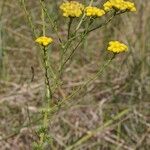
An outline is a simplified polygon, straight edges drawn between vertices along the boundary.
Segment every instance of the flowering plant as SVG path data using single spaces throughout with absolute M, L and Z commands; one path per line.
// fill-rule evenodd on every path
M 109 42 L 107 50 L 113 53 L 111 58 L 104 65 L 99 67 L 100 68 L 96 74 L 88 78 L 84 83 L 84 84 L 79 87 L 68 96 L 61 99 L 57 102 L 54 102 L 54 95 L 57 89 L 62 85 L 63 81 L 61 80 L 65 69 L 71 60 L 77 50 L 86 37 L 92 32 L 105 26 L 113 19 L 114 19 L 116 15 L 119 15 L 126 12 L 132 12 L 136 11 L 136 7 L 135 7 L 134 3 L 124 0 L 108 0 L 103 4 L 103 8 L 99 8 L 98 6 L 93 6 L 93 0 L 91 0 L 88 5 L 80 3 L 76 1 L 65 1 L 59 6 L 61 14 L 64 18 L 66 22 L 68 22 L 67 32 L 67 36 L 65 37 L 60 34 L 56 23 L 48 12 L 45 2 L 41 0 L 40 2 L 41 6 L 42 18 L 42 22 L 43 28 L 42 26 L 43 36 L 36 36 L 35 42 L 39 44 L 41 48 L 42 52 L 43 67 L 45 72 L 45 88 L 46 104 L 42 111 L 42 116 L 43 120 L 42 125 L 42 129 L 39 130 L 39 140 L 36 144 L 37 147 L 42 149 L 47 141 L 48 137 L 48 131 L 47 133 L 50 118 L 55 109 L 55 111 L 68 100 L 73 97 L 77 94 L 79 94 L 82 89 L 98 77 L 111 62 L 116 56 L 118 54 L 122 52 L 126 52 L 128 50 L 128 46 L 118 41 L 111 41 Z M 57 69 L 53 69 L 52 65 L 49 60 L 48 53 L 48 46 L 54 42 L 55 43 L 55 39 L 45 35 L 46 29 L 45 18 L 48 18 L 53 29 L 59 42 L 58 44 L 60 49 L 59 67 Z M 102 21 L 99 21 L 99 24 L 94 25 L 95 20 L 99 19 L 103 18 Z M 76 23 L 73 28 L 73 21 L 76 21 L 77 25 Z M 110 13 L 111 16 L 106 14 Z M 29 20 L 30 22 L 30 17 Z

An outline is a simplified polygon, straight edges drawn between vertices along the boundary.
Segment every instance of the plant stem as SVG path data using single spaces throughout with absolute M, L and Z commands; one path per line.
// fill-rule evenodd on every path
M 60 68 L 60 73 L 62 73 L 62 71 L 65 65 L 72 57 L 76 50 L 80 45 L 82 43 L 88 32 L 89 27 L 91 26 L 94 20 L 90 19 L 90 21 L 87 27 L 83 32 L 81 36 L 81 38 L 79 42 L 77 44 L 73 49 L 69 55 L 66 59 L 62 64 Z
M 68 40 L 70 37 L 70 31 L 73 19 L 72 17 L 69 17 L 68 30 Z
M 89 33 L 104 26 L 108 24 L 110 21 L 111 23 L 111 20 L 115 17 L 116 13 L 112 13 L 114 14 L 105 22 L 97 26 L 92 29 L 91 29 L 87 32 Z
M 48 59 L 47 50 L 44 46 L 43 48 L 43 55 L 44 71 L 45 71 L 44 76 L 45 80 L 45 84 L 46 92 L 45 90 L 46 100 L 46 109 L 43 114 L 43 125 L 44 129 L 47 129 L 48 127 L 48 113 L 50 112 L 46 111 L 50 108 L 51 104 L 52 97 L 52 93 L 49 80 L 48 69 Z M 45 137 L 47 134 L 45 130 L 44 132 L 40 133 L 40 146 L 42 146 L 44 142 Z
M 100 76 L 102 72 L 103 74 L 103 71 L 107 68 L 114 58 L 115 58 L 116 54 L 112 54 L 114 55 L 101 67 L 98 68 L 100 68 L 96 74 L 88 78 L 84 83 L 82 83 L 84 84 L 79 87 L 67 97 L 63 99 L 61 100 L 63 101 L 61 101 L 56 105 L 52 107 L 51 112 L 52 113 L 56 111 L 57 111 L 58 107 L 59 109 L 61 105 L 62 106 L 67 100 L 71 100 L 72 97 L 72 99 L 78 94 L 87 86 L 93 81 L 97 79 L 99 75 Z
M 76 31 L 78 31 L 83 21 L 86 16 L 85 13 L 84 13 L 79 23 L 76 28 Z M 94 0 L 90 0 L 89 6 L 92 6 Z
M 40 137 L 40 142 L 39 140 L 40 147 L 43 147 L 43 145 L 45 141 L 47 134 L 48 123 L 49 119 L 48 121 L 49 112 L 47 110 L 51 107 L 52 99 L 52 91 L 50 86 L 49 75 L 48 71 L 49 67 L 48 62 L 48 51 L 46 47 L 44 45 L 42 49 L 43 51 L 43 55 L 42 59 L 43 59 L 44 70 L 45 86 L 45 91 L 46 107 L 45 105 L 46 110 L 43 113 L 43 126 L 44 130 L 42 132 L 41 130 Z M 40 0 L 41 6 L 41 13 L 42 21 L 43 29 L 42 27 L 43 35 L 43 36 L 47 36 L 45 34 L 46 30 L 45 21 L 45 14 L 44 10 L 42 6 L 43 2 L 44 1 Z
M 56 35 L 58 38 L 61 45 L 62 48 L 63 46 L 62 40 L 58 32 L 57 25 L 56 25 L 54 20 L 53 20 L 51 15 L 48 13 L 48 9 L 45 4 L 44 2 L 41 2 L 42 9 L 44 10 L 45 14 L 46 15 L 48 19 L 50 24 L 51 24 L 51 26 L 56 34 Z
M 48 63 L 48 57 L 47 50 L 44 46 L 43 50 L 44 54 L 43 53 L 43 58 L 45 73 L 45 79 L 46 93 L 46 100 L 47 98 L 49 105 L 50 103 L 51 98 L 52 100 L 52 93 L 49 80 L 48 69 L 49 68 Z

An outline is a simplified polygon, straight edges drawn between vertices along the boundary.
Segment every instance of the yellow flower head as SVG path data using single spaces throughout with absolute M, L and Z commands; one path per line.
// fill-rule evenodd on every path
M 105 11 L 96 7 L 89 6 L 85 8 L 85 12 L 86 16 L 97 17 L 103 16 L 105 13 Z
M 136 8 L 134 3 L 128 1 L 122 0 L 109 0 L 105 3 L 104 3 L 103 7 L 104 5 L 104 10 L 107 11 L 111 11 L 109 10 L 114 9 L 124 11 L 129 11 L 133 12 L 136 11 Z
M 41 45 L 46 47 L 47 46 L 53 42 L 53 39 L 49 37 L 48 37 L 43 36 L 39 37 L 34 41 Z
M 128 48 L 125 44 L 121 43 L 118 41 L 112 41 L 108 43 L 110 44 L 109 45 L 107 49 L 107 50 L 113 52 L 114 53 L 118 53 L 125 52 L 129 49 Z
M 71 1 L 69 2 L 65 2 L 60 5 L 60 9 L 62 10 L 64 18 L 65 17 L 80 17 L 82 15 L 84 8 L 84 6 L 80 3 L 75 1 Z

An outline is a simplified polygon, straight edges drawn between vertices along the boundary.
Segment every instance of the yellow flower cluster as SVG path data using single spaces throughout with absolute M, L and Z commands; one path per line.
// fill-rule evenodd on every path
M 97 17 L 103 16 L 105 13 L 105 11 L 96 7 L 89 6 L 85 8 L 85 12 L 86 16 Z
M 118 10 L 125 11 L 125 10 L 133 12 L 136 11 L 136 7 L 135 7 L 134 3 L 128 1 L 122 0 L 109 0 L 105 3 L 104 3 L 103 7 L 104 5 L 104 10 L 107 11 L 108 11 L 114 8 L 114 9 Z
M 84 6 L 80 3 L 75 1 L 71 1 L 69 2 L 65 2 L 60 5 L 60 8 L 63 12 L 63 16 L 66 17 L 80 17 L 82 15 L 84 8 Z
M 109 45 L 107 49 L 107 50 L 112 52 L 115 53 L 119 53 L 124 52 L 128 50 L 128 48 L 125 44 L 121 43 L 118 41 L 111 41 L 110 43 L 109 41 Z
M 52 43 L 53 41 L 53 39 L 49 37 L 48 37 L 43 36 L 39 37 L 34 41 L 41 45 L 45 47 Z

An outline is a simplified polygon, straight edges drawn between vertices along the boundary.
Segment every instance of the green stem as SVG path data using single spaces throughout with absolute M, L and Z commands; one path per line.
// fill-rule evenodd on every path
M 63 63 L 62 62 L 59 72 L 60 70 L 60 74 L 61 74 L 64 67 L 67 62 L 71 59 L 74 54 L 76 50 L 80 45 L 84 39 L 88 32 L 89 27 L 91 26 L 94 20 L 91 18 L 89 23 L 87 27 L 83 32 L 81 36 L 81 39 L 80 40 L 77 44 L 73 49 L 69 55 Z
M 41 2 L 42 9 L 44 10 L 45 14 L 46 15 L 48 19 L 50 24 L 51 24 L 51 26 L 56 34 L 56 35 L 58 38 L 62 48 L 63 48 L 63 43 L 61 42 L 63 42 L 58 32 L 57 24 L 56 26 L 54 19 L 53 21 L 52 16 L 50 16 L 49 12 L 48 14 L 48 9 L 45 4 L 44 2 Z
M 86 16 L 85 13 L 84 13 L 79 23 L 76 28 L 76 31 L 78 31 L 83 21 Z M 90 0 L 89 6 L 92 6 L 94 0 Z
M 70 37 L 70 31 L 73 20 L 73 18 L 71 17 L 69 17 L 68 30 L 68 40 Z
M 97 26 L 92 29 L 91 29 L 86 33 L 89 33 L 98 29 L 106 25 L 110 22 L 111 22 L 114 17 L 121 14 L 125 13 L 127 11 L 120 11 L 118 12 L 114 11 L 111 17 L 103 23 Z
M 114 14 L 105 22 L 97 26 L 92 29 L 91 29 L 87 32 L 89 33 L 102 27 L 106 25 L 110 22 L 111 22 L 111 20 L 115 17 L 116 13 L 112 13 Z
M 48 118 L 49 112 L 47 110 L 50 108 L 52 99 L 52 91 L 50 85 L 48 71 L 48 67 L 49 69 L 48 64 L 48 56 L 46 47 L 43 47 L 43 60 L 45 74 L 44 72 L 45 83 L 46 93 L 45 92 L 46 98 L 46 107 L 47 107 L 45 111 L 43 113 L 43 125 L 44 129 L 47 129 L 48 127 Z M 44 142 L 45 137 L 47 134 L 45 130 L 44 132 L 40 133 L 40 146 L 42 146 Z
M 44 53 L 43 58 L 45 73 L 45 79 L 46 93 L 46 97 L 48 101 L 51 99 L 52 99 L 52 94 L 49 80 L 48 69 L 49 68 L 48 63 L 48 57 L 47 50 L 44 46 L 43 51 Z
M 81 38 L 79 42 L 77 44 L 73 49 L 69 55 L 64 61 L 65 62 L 61 62 L 61 67 L 60 65 L 58 74 L 57 79 L 61 76 L 63 69 L 66 63 L 71 59 L 74 54 L 76 50 L 80 45 L 84 39 L 86 35 L 87 35 L 91 32 L 99 28 L 103 27 L 103 26 L 108 24 L 116 15 L 121 14 L 121 13 L 115 14 L 117 13 L 113 13 L 113 15 L 105 22 L 92 29 L 89 30 L 90 25 L 92 25 L 93 21 L 93 19 L 90 19 L 90 22 L 87 28 L 79 35 L 75 35 L 75 36 L 70 38 L 65 46 L 65 50 L 63 54 L 64 55 L 68 49 L 71 42 L 76 39 L 76 38 L 81 36 Z M 54 90 L 56 88 L 55 86 Z M 123 13 L 125 12 L 121 12 Z M 57 86 L 57 83 L 56 84 Z
M 67 101 L 71 100 L 72 99 L 78 94 L 87 86 L 93 81 L 98 78 L 101 74 L 102 72 L 103 74 L 103 72 L 106 68 L 106 67 L 110 66 L 109 65 L 115 57 L 116 55 L 117 54 L 113 54 L 113 56 L 101 67 L 100 68 L 98 72 L 94 75 L 88 78 L 87 81 L 86 80 L 84 84 L 79 87 L 67 97 L 65 98 L 61 101 L 55 106 L 51 109 L 51 113 L 57 111 L 57 109 L 61 108 L 59 107 L 61 106 Z
M 49 66 L 48 65 L 48 51 L 44 45 L 43 48 L 43 58 L 44 70 L 45 74 L 44 72 L 45 83 L 45 87 L 46 91 L 45 89 L 46 103 L 46 109 L 48 109 L 51 107 L 52 95 L 52 91 L 50 85 L 48 70 Z M 48 115 L 49 112 L 46 110 L 45 112 L 44 110 L 43 117 L 43 126 L 45 130 L 44 131 L 40 133 L 40 143 L 39 143 L 41 147 L 43 147 L 44 141 L 47 134 L 47 130 L 46 130 L 48 127 L 48 117 L 49 113 Z M 45 15 L 44 10 L 42 6 L 43 2 L 44 1 L 40 0 L 41 6 L 41 13 L 42 21 L 43 29 L 42 27 L 43 31 L 42 29 L 43 33 L 43 36 L 45 36 L 46 32 L 45 34 L 46 30 L 45 21 Z

